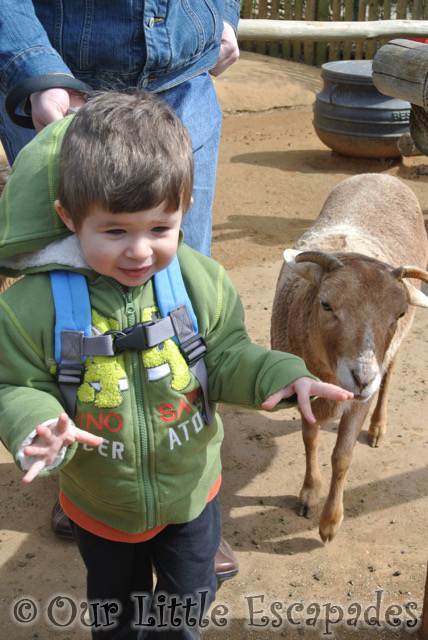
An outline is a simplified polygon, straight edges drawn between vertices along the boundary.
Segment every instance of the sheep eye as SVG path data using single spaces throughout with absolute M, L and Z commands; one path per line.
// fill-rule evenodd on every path
M 321 306 L 324 311 L 332 311 L 332 309 L 328 302 L 322 301 L 321 302 Z
M 408 308 L 406 308 L 398 317 L 398 319 L 404 317 L 404 316 L 407 312 Z

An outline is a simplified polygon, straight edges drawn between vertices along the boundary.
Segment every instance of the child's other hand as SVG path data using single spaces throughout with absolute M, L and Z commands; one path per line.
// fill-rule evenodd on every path
M 344 401 L 353 398 L 353 393 L 345 390 L 335 385 L 317 381 L 308 377 L 301 377 L 268 397 L 262 405 L 264 409 L 269 410 L 273 408 L 282 400 L 290 397 L 296 394 L 299 408 L 303 416 L 309 423 L 314 424 L 316 420 L 313 414 L 310 402 L 311 396 L 317 396 L 337 401 Z
M 32 465 L 23 478 L 23 482 L 28 483 L 32 481 L 45 467 L 51 465 L 55 460 L 61 448 L 65 445 L 69 445 L 78 442 L 87 444 L 93 446 L 98 446 L 103 442 L 103 438 L 89 433 L 78 428 L 71 424 L 68 415 L 63 412 L 59 417 L 57 423 L 53 428 L 43 425 L 38 425 L 36 428 L 37 434 L 32 443 L 24 448 L 24 454 L 28 456 L 34 456 L 38 458 Z

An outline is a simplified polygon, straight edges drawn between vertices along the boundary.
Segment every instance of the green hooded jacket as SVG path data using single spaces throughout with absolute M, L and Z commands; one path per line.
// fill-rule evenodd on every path
M 139 533 L 156 526 L 190 521 L 200 514 L 221 471 L 220 450 L 223 434 L 222 423 L 216 411 L 216 402 L 231 403 L 257 409 L 267 397 L 298 377 L 311 375 L 300 358 L 286 353 L 271 351 L 251 343 L 245 329 L 243 309 L 236 291 L 224 270 L 219 264 L 181 244 L 178 255 L 185 284 L 207 346 L 208 391 L 213 417 L 209 427 L 201 418 L 201 390 L 172 339 L 145 351 L 128 351 L 116 357 L 87 357 L 84 381 L 79 388 L 74 424 L 104 438 L 103 444 L 94 448 L 82 444 L 69 446 L 59 466 L 62 491 L 78 508 L 100 522 L 130 534 Z M 116 281 L 92 271 L 85 262 L 77 236 L 68 232 L 55 210 L 58 159 L 62 137 L 71 118 L 65 118 L 45 128 L 18 156 L 0 202 L 0 272 L 10 276 L 25 275 L 0 296 L 0 329 L 2 337 L 2 351 L 0 361 L 0 436 L 18 464 L 23 443 L 40 423 L 57 418 L 64 409 L 63 399 L 55 380 L 54 337 L 55 313 L 49 275 L 51 269 L 70 269 L 84 274 L 87 279 L 91 302 L 93 331 L 122 330 L 136 323 L 149 321 L 158 308 L 152 282 L 126 290 Z M 283 401 L 281 407 L 294 405 Z

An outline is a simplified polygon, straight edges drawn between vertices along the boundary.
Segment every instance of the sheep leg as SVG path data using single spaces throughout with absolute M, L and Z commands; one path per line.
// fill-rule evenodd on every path
M 387 426 L 387 405 L 389 389 L 396 359 L 393 359 L 383 377 L 381 384 L 375 409 L 371 417 L 369 430 L 368 433 L 368 442 L 371 447 L 378 447 L 383 441 Z
M 356 440 L 370 407 L 371 402 L 352 402 L 350 410 L 346 411 L 343 415 L 339 425 L 337 440 L 332 455 L 332 474 L 329 493 L 321 513 L 319 528 L 320 536 L 324 543 L 331 541 L 337 533 L 343 519 L 343 492 L 346 475 L 350 465 Z
M 312 507 L 318 504 L 320 497 L 321 484 L 322 484 L 318 461 L 318 447 L 320 436 L 320 426 L 318 423 L 314 424 L 310 424 L 302 417 L 302 433 L 306 455 L 306 471 L 303 485 L 299 497 L 299 515 L 308 517 Z

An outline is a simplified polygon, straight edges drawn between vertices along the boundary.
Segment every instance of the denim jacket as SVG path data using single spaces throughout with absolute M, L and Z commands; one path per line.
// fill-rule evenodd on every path
M 236 29 L 239 18 L 240 0 L 84 0 L 77 2 L 62 0 L 2 0 L 0 15 L 0 90 L 7 96 L 16 87 L 27 83 L 32 78 L 57 73 L 59 78 L 71 75 L 95 89 L 105 89 L 135 86 L 157 91 L 168 89 L 214 66 L 217 61 L 224 21 L 228 22 Z M 36 87 L 56 86 L 51 75 L 49 84 Z

